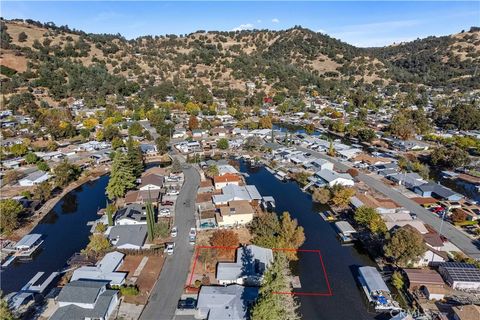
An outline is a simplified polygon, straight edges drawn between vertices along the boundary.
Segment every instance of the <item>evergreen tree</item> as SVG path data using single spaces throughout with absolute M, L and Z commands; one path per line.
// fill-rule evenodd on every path
M 296 311 L 299 307 L 292 294 L 275 294 L 279 292 L 289 292 L 293 289 L 291 287 L 290 274 L 288 260 L 284 254 L 276 254 L 274 262 L 265 273 L 259 292 L 259 297 L 251 312 L 251 316 L 252 320 L 296 320 L 300 318 Z
M 147 227 L 148 239 L 150 242 L 153 241 L 154 237 L 155 229 L 155 221 L 153 205 L 152 205 L 150 197 L 150 191 L 149 193 L 149 198 L 146 204 Z
M 115 156 L 112 167 L 110 179 L 108 185 L 106 189 L 106 194 L 110 200 L 116 199 L 125 196 L 126 191 L 134 187 L 136 178 L 133 172 L 133 169 L 129 160 L 125 154 L 121 153 L 117 153 Z
M 138 144 L 135 143 L 133 139 L 129 136 L 126 146 L 127 148 L 127 156 L 128 160 L 133 171 L 132 171 L 135 177 L 140 177 L 144 169 L 144 167 L 143 156 L 140 148 Z

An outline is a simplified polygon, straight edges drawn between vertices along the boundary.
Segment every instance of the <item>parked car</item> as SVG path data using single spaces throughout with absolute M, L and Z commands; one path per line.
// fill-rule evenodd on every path
M 175 243 L 173 242 L 171 243 L 166 244 L 166 246 L 164 252 L 165 252 L 169 255 L 172 255 L 174 252 Z
M 170 214 L 170 209 L 167 208 L 163 208 L 159 210 L 159 215 L 162 216 L 169 216 Z
M 196 236 L 190 235 L 189 238 L 189 243 L 192 245 L 194 245 L 196 241 Z
M 177 227 L 173 227 L 171 231 L 171 237 L 176 237 L 177 235 Z
M 177 309 L 181 310 L 188 309 L 195 309 L 197 301 L 193 298 L 186 298 L 188 299 L 179 300 L 177 305 Z
M 192 227 L 190 230 L 189 234 L 190 236 L 194 236 L 195 238 L 196 234 L 196 229 Z
M 164 206 L 172 206 L 174 204 L 173 201 L 168 200 L 166 201 L 161 202 L 161 205 Z
M 179 191 L 177 190 L 171 190 L 167 192 L 166 195 L 170 195 L 171 196 L 175 195 L 179 195 Z

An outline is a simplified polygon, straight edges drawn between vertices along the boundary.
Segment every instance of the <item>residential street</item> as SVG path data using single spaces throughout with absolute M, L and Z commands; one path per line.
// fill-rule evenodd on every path
M 430 225 L 438 232 L 440 231 L 441 219 L 433 214 L 429 211 L 404 195 L 380 181 L 367 174 L 360 173 L 358 179 L 370 187 L 383 194 L 405 208 L 416 214 L 424 222 Z M 455 228 L 448 222 L 444 222 L 441 232 L 451 242 L 467 254 L 476 259 L 480 259 L 480 243 L 475 243 L 467 236 Z M 338 169 L 346 171 L 348 169 L 353 167 L 328 156 L 302 147 L 295 147 L 302 152 L 308 152 L 318 157 L 331 161 Z
M 189 165 L 184 167 L 185 181 L 176 202 L 175 209 L 175 224 L 178 229 L 178 234 L 175 240 L 175 248 L 173 256 L 167 256 L 163 269 L 157 282 L 153 289 L 149 300 L 140 318 L 146 320 L 168 320 L 173 318 L 176 308 L 177 303 L 180 298 L 184 288 L 186 281 L 191 259 L 194 251 L 194 246 L 189 244 L 188 234 L 191 227 L 195 226 L 194 212 L 196 195 L 200 180 L 197 170 Z

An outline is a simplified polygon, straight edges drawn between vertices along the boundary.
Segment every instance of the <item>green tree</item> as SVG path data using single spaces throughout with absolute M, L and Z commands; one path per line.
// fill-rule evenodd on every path
M 168 150 L 168 146 L 169 140 L 170 140 L 168 136 L 160 135 L 155 141 L 157 149 L 157 151 L 161 154 L 165 154 Z
M 149 194 L 149 198 L 146 204 L 146 210 L 147 226 L 148 241 L 152 242 L 155 236 L 155 220 L 154 209 L 152 203 L 150 199 L 150 195 Z
M 333 186 L 331 191 L 332 193 L 332 204 L 340 208 L 344 208 L 348 206 L 350 202 L 351 198 L 351 197 L 355 195 L 355 191 L 353 188 L 345 187 L 342 186 L 337 184 L 338 185 Z
M 208 177 L 213 177 L 218 175 L 219 174 L 219 170 L 217 165 L 210 165 L 206 170 L 205 172 Z
M 106 207 L 105 211 L 107 216 L 108 224 L 109 226 L 113 226 L 114 225 L 113 218 L 114 215 L 117 209 L 117 208 L 113 203 L 109 203 Z
M 284 248 L 297 249 L 304 243 L 305 239 L 303 227 L 299 226 L 295 218 L 293 220 L 288 212 L 284 212 L 279 219 L 275 213 L 266 213 L 258 217 L 255 217 L 250 226 L 250 231 L 254 236 L 252 242 L 257 245 L 270 248 Z M 286 256 L 291 260 L 296 260 L 297 256 L 295 251 L 287 251 Z
M 322 204 L 327 204 L 331 199 L 331 193 L 329 189 L 327 188 L 315 188 L 313 193 L 312 196 L 313 200 Z
M 10 147 L 10 151 L 14 156 L 19 157 L 25 155 L 28 151 L 28 146 L 23 143 L 19 143 L 21 144 L 16 144 Z
M 229 143 L 227 139 L 223 138 L 221 138 L 217 143 L 217 147 L 222 150 L 225 150 L 229 148 Z
M 16 319 L 13 315 L 11 310 L 10 309 L 6 300 L 5 300 L 2 292 L 0 292 L 0 319 L 5 320 L 16 320 Z
M 335 157 L 336 153 L 336 151 L 334 147 L 333 143 L 330 139 L 329 149 L 327 153 L 330 157 Z
M 279 292 L 292 292 L 290 270 L 287 257 L 282 254 L 276 254 L 274 261 L 265 273 L 262 282 L 259 292 L 259 296 L 251 311 L 251 320 L 297 320 L 301 319 L 297 312 L 298 304 L 295 300 L 293 295 L 287 294 L 276 294 Z
M 44 181 L 36 186 L 33 192 L 33 197 L 38 200 L 42 202 L 46 201 L 51 197 L 52 189 L 51 185 L 48 181 Z
M 470 158 L 467 152 L 456 146 L 450 146 L 446 147 L 442 146 L 434 149 L 430 156 L 431 161 L 433 165 L 441 166 L 447 168 L 455 168 L 459 167 L 464 166 L 470 163 Z
M 92 234 L 89 238 L 89 242 L 86 248 L 82 252 L 87 255 L 92 255 L 97 256 L 104 253 L 105 252 L 111 247 L 111 245 L 109 241 L 104 235 L 99 233 L 94 233 L 96 234 Z
M 173 159 L 172 166 L 172 170 L 171 168 L 172 173 L 177 173 L 182 172 L 182 167 L 180 162 L 176 157 Z
M 403 288 L 404 284 L 404 280 L 402 274 L 398 271 L 394 271 L 394 272 L 392 275 L 392 283 L 396 289 L 400 290 Z
M 18 36 L 18 41 L 21 42 L 25 42 L 27 40 L 28 36 L 25 32 L 24 33 L 23 31 L 19 33 Z
M 18 224 L 19 216 L 23 211 L 23 207 L 18 201 L 11 199 L 4 199 L 0 201 L 0 213 L 1 211 L 0 220 L 0 231 L 8 235 L 17 228 Z
M 129 126 L 128 130 L 128 134 L 131 136 L 142 136 L 143 132 L 143 127 L 139 122 L 135 121 Z
M 140 177 L 144 169 L 144 164 L 142 152 L 140 148 L 139 144 L 134 141 L 130 135 L 129 137 L 126 144 L 127 150 L 127 156 L 129 163 L 130 161 L 130 166 L 135 177 Z
M 29 153 L 25 155 L 25 161 L 29 164 L 33 164 L 37 162 L 39 158 L 38 157 L 35 153 L 31 152 L 29 152 Z
M 384 246 L 385 255 L 390 258 L 399 266 L 406 266 L 411 263 L 418 261 L 421 256 L 426 252 L 426 246 L 421 235 L 418 231 L 407 225 L 397 230 L 390 239 L 388 243 Z
M 387 232 L 387 228 L 385 223 L 378 212 L 373 208 L 365 206 L 360 206 L 362 207 L 357 208 L 354 215 L 354 218 L 357 223 L 366 227 L 373 233 L 377 233 L 378 234 Z
M 36 164 L 38 170 L 44 171 L 46 172 L 50 171 L 50 167 L 49 166 L 44 160 L 39 160 Z
M 66 160 L 62 162 L 53 170 L 55 175 L 55 181 L 56 185 L 60 187 L 64 187 L 68 185 L 69 183 L 78 179 L 81 173 L 81 168 L 76 165 L 70 163 Z
M 135 185 L 136 178 L 133 172 L 130 161 L 128 160 L 126 155 L 122 153 L 116 153 L 112 166 L 109 182 L 106 189 L 106 193 L 109 199 L 112 200 L 123 197 L 128 190 L 133 188 Z

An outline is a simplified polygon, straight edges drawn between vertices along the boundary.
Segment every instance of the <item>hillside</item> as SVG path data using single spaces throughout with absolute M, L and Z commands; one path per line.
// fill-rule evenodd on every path
M 73 95 L 98 93 L 105 94 L 117 93 L 123 95 L 135 92 L 140 87 L 161 86 L 160 95 L 165 95 L 179 90 L 215 90 L 218 96 L 246 91 L 246 81 L 255 83 L 255 92 L 260 96 L 273 91 L 285 90 L 289 95 L 296 95 L 307 86 L 316 85 L 327 87 L 332 86 L 332 80 L 345 85 L 356 83 L 391 84 L 402 83 L 421 84 L 440 87 L 480 88 L 479 72 L 475 70 L 480 63 L 480 32 L 477 28 L 451 36 L 433 37 L 381 48 L 357 48 L 323 34 L 297 27 L 283 31 L 260 30 L 236 32 L 208 32 L 200 31 L 186 35 L 146 36 L 129 41 L 118 35 L 88 34 L 63 27 L 27 20 L 3 21 L 1 33 L 2 41 L 1 59 L 3 84 L 2 92 L 7 94 L 25 86 L 46 88 L 56 101 Z

